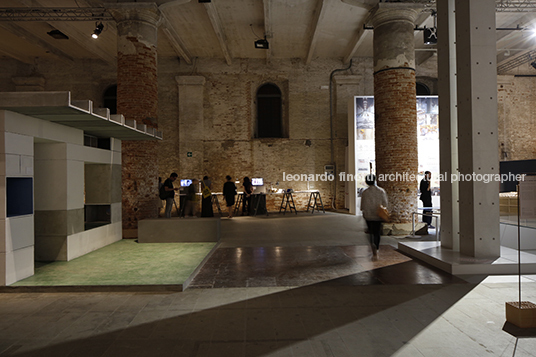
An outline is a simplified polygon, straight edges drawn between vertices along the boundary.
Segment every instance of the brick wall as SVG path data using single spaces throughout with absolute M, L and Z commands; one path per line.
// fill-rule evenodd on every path
M 307 188 L 307 182 L 283 182 L 283 173 L 300 174 L 321 174 L 325 165 L 331 162 L 330 144 L 329 101 L 329 77 L 332 70 L 345 67 L 338 60 L 319 60 L 306 67 L 300 60 L 277 60 L 267 67 L 265 60 L 235 60 L 230 67 L 220 60 L 199 59 L 195 68 L 169 60 L 161 59 L 159 76 L 160 96 L 159 124 L 165 138 L 158 148 L 160 177 L 167 177 L 174 171 L 185 177 L 209 175 L 215 185 L 213 191 L 221 191 L 226 174 L 241 181 L 244 176 L 262 177 L 275 187 L 302 190 Z M 203 135 L 201 149 L 197 144 L 194 151 L 176 144 L 180 129 L 177 107 L 178 90 L 175 76 L 204 76 Z M 351 70 L 340 74 L 356 77 L 351 91 L 344 85 L 334 87 L 334 155 L 338 171 L 345 171 L 345 148 L 347 144 L 347 112 L 348 100 L 355 95 L 372 95 L 372 59 L 356 59 Z M 284 106 L 288 121 L 289 137 L 281 139 L 254 139 L 255 104 L 254 99 L 257 88 L 266 81 L 277 84 L 283 92 Z M 310 188 L 320 189 L 325 206 L 330 207 L 335 186 L 333 182 L 310 182 Z M 344 208 L 344 183 L 337 183 L 336 208 Z M 308 197 L 303 194 L 294 196 L 298 209 L 305 209 Z M 281 196 L 268 199 L 269 209 L 278 209 Z M 192 152 L 192 157 L 186 157 L 188 152 Z M 310 140 L 310 146 L 306 145 L 306 140 Z
M 155 47 L 145 45 L 134 38 L 127 38 L 136 48 L 136 54 L 128 54 L 118 53 L 117 88 L 117 110 L 128 119 L 135 120 L 138 125 L 144 124 L 148 127 L 157 128 L 158 94 L 157 69 L 157 53 Z M 157 151 L 158 144 L 153 141 L 123 141 L 122 146 L 122 163 L 123 167 L 122 176 L 123 183 L 122 192 L 123 214 L 123 229 L 136 229 L 138 220 L 157 217 L 157 182 L 158 170 Z
M 498 147 L 500 161 L 511 160 L 527 160 L 536 158 L 536 123 L 534 119 L 536 116 L 536 108 L 534 104 L 536 101 L 536 77 L 529 77 L 498 76 L 498 108 L 499 138 Z
M 416 176 L 418 169 L 418 154 L 415 88 L 415 71 L 406 69 L 391 69 L 375 73 L 374 78 L 375 112 L 376 168 L 378 176 L 384 174 L 405 173 Z M 391 180 L 377 183 L 387 191 L 392 221 L 405 223 L 411 221 L 411 213 L 417 209 L 417 201 L 418 181 L 395 181 Z

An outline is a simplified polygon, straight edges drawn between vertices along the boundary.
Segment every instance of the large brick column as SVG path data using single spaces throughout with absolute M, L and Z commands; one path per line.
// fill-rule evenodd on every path
M 159 19 L 159 10 L 155 4 L 145 3 L 122 3 L 114 5 L 110 10 L 117 22 L 118 44 L 117 73 L 117 111 L 128 119 L 134 119 L 139 126 L 143 124 L 153 128 L 157 128 L 158 91 L 157 84 L 157 27 Z M 150 218 L 156 218 L 157 214 L 156 200 L 158 191 L 157 184 L 158 169 L 157 158 L 157 145 L 155 141 L 122 141 L 122 189 L 123 223 L 124 237 L 135 237 L 139 219 Z
M 418 14 L 417 10 L 410 4 L 386 3 L 380 3 L 373 13 L 372 20 L 374 31 L 374 83 L 376 172 L 379 177 L 398 173 L 402 178 L 416 176 L 418 172 L 418 153 L 416 107 L 416 93 L 414 47 L 414 22 Z M 378 181 L 379 186 L 383 187 L 388 194 L 390 210 L 392 214 L 392 221 L 398 223 L 406 223 L 411 222 L 411 213 L 416 210 L 418 183 L 414 181 L 401 179 L 397 180 Z

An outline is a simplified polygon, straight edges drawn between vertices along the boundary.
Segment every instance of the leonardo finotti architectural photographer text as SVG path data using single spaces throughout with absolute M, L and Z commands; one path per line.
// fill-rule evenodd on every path
M 492 182 L 524 181 L 524 174 L 514 174 L 510 173 L 506 174 L 478 174 L 473 172 L 472 174 L 463 174 L 459 173 L 448 175 L 447 173 L 439 174 L 438 181 L 463 182 L 467 182 L 474 181 L 487 183 Z M 289 174 L 283 171 L 283 181 L 335 181 L 335 175 L 326 173 L 320 174 Z M 406 172 L 402 173 L 383 174 L 377 175 L 377 182 L 396 181 L 410 181 L 419 182 L 419 175 L 411 174 Z M 359 174 L 355 175 L 344 172 L 340 172 L 338 175 L 338 181 L 355 181 L 359 182 L 364 181 L 367 174 Z

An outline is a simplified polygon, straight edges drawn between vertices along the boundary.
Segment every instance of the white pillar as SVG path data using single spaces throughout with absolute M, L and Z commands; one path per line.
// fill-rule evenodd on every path
M 487 0 L 456 0 L 456 56 L 457 80 L 459 170 L 461 175 L 499 174 L 499 165 L 497 145 L 498 141 L 497 99 L 495 2 Z M 471 180 L 459 182 L 460 240 L 460 252 L 464 255 L 476 257 L 500 257 L 499 216 L 499 183 L 494 181 L 487 183 Z
M 441 201 L 441 224 L 440 231 L 442 247 L 451 249 L 459 252 L 459 210 L 458 206 L 459 196 L 459 190 L 458 183 L 450 181 L 451 175 L 458 172 L 458 144 L 457 139 L 458 133 L 456 100 L 457 102 L 456 87 L 456 74 L 455 13 L 455 0 L 441 0 L 437 2 L 438 34 L 438 42 L 437 46 L 438 54 L 439 126 L 440 148 L 440 172 L 443 177 L 440 183 Z

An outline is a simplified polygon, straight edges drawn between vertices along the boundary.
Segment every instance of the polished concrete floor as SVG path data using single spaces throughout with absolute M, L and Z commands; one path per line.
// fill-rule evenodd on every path
M 213 268 L 222 277 L 216 281 L 240 282 L 243 287 L 198 288 L 176 293 L 0 293 L 0 356 L 233 356 L 316 356 L 320 357 L 393 356 L 536 356 L 536 329 L 518 329 L 505 322 L 505 302 L 516 300 L 518 292 L 517 278 L 473 276 L 456 278 L 409 259 L 395 250 L 396 238 L 384 238 L 378 261 L 372 261 L 360 218 L 343 215 L 326 214 L 314 216 L 252 218 L 241 217 L 221 223 L 227 233 L 222 238 L 221 257 L 214 255 Z M 523 300 L 536 302 L 536 281 L 527 276 L 523 281 Z M 332 277 L 338 264 L 348 275 Z M 263 254 L 264 267 L 254 261 L 262 250 Z M 305 281 L 309 266 L 316 279 Z M 285 258 L 276 265 L 277 249 Z M 230 263 L 224 264 L 222 257 L 233 257 Z M 242 258 L 237 257 L 240 247 Z

